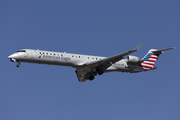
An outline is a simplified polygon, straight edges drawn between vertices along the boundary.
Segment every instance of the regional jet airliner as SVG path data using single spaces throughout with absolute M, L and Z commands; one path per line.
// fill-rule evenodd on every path
M 148 53 L 141 59 L 135 56 L 129 55 L 130 54 L 136 51 L 140 48 L 142 44 L 141 44 L 132 50 L 113 56 L 109 57 L 93 56 L 89 55 L 75 54 L 63 52 L 56 52 L 40 50 L 27 49 L 23 49 L 7 57 L 13 62 L 17 62 L 17 67 L 21 66 L 20 65 L 20 62 L 25 62 L 32 63 L 45 64 L 52 65 L 67 66 L 72 67 L 76 69 L 75 73 L 76 73 L 77 77 L 80 82 L 85 82 L 86 80 L 90 80 L 92 81 L 96 75 L 102 75 L 103 73 L 116 71 L 121 72 L 137 73 L 138 72 L 153 70 L 157 68 L 158 67 L 154 66 L 155 63 L 159 56 L 159 55 L 163 53 L 163 51 L 174 49 L 174 48 L 163 49 L 161 50 L 154 49 L 150 49 Z M 127 56 L 126 60 L 123 56 Z

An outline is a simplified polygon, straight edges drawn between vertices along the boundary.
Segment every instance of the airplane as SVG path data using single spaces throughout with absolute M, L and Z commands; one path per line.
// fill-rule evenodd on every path
M 88 80 L 92 81 L 96 75 L 102 75 L 103 73 L 116 71 L 119 72 L 124 72 L 135 73 L 152 70 L 156 69 L 158 67 L 154 66 L 154 65 L 159 56 L 159 55 L 164 53 L 163 51 L 174 49 L 176 49 L 174 47 L 160 50 L 154 49 L 150 49 L 146 55 L 141 59 L 140 59 L 136 56 L 128 55 L 136 51 L 140 48 L 142 44 L 140 44 L 135 48 L 126 52 L 114 56 L 108 57 L 95 56 L 89 55 L 75 54 L 63 52 L 57 52 L 47 51 L 36 49 L 38 50 L 30 49 L 23 49 L 7 57 L 13 62 L 17 62 L 17 67 L 21 66 L 20 65 L 20 62 L 35 63 L 42 64 L 55 65 L 72 67 L 76 69 L 75 72 L 79 81 L 80 82 L 84 82 Z M 127 55 L 126 59 L 123 58 Z

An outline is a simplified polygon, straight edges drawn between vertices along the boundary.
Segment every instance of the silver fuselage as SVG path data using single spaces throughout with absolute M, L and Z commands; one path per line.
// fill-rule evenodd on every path
M 106 58 L 106 57 L 97 56 L 85 55 L 79 54 L 75 54 L 63 52 L 57 52 L 38 50 L 28 49 L 24 49 L 20 51 L 13 54 L 7 57 L 12 61 L 21 62 L 35 63 L 42 64 L 54 65 L 65 66 L 67 66 L 72 67 L 77 69 L 77 68 L 81 67 L 86 64 L 100 60 L 102 60 Z M 130 73 L 136 72 L 140 72 L 145 70 L 143 69 L 137 65 L 134 65 L 128 64 L 126 59 L 123 59 L 113 64 L 103 72 L 119 71 L 120 72 L 132 72 Z M 24 51 L 26 52 L 23 52 Z
M 128 55 L 130 54 L 137 51 L 142 45 L 142 43 L 135 48 L 126 52 L 116 55 L 109 57 L 94 56 L 90 55 L 75 54 L 63 52 L 56 52 L 39 50 L 27 49 L 23 49 L 7 57 L 13 62 L 18 62 L 17 67 L 19 67 L 21 62 L 35 63 L 42 64 L 55 65 L 72 67 L 76 69 L 75 72 L 79 81 L 81 82 L 85 82 L 86 80 L 90 80 L 92 81 L 96 75 L 101 75 L 106 72 L 118 71 L 119 72 L 126 72 L 135 73 L 145 71 L 153 70 L 157 68 L 155 65 L 154 67 L 154 65 L 160 54 L 164 53 L 164 51 L 170 50 L 176 48 L 170 48 L 158 50 L 156 49 L 150 49 L 146 55 L 141 59 L 140 59 L 136 56 Z M 126 60 L 124 57 L 127 56 Z

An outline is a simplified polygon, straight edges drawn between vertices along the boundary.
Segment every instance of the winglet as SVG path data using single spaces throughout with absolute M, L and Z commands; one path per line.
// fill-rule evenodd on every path
M 137 51 L 142 45 L 142 42 L 141 44 L 137 46 L 137 47 L 133 49 L 133 51 Z

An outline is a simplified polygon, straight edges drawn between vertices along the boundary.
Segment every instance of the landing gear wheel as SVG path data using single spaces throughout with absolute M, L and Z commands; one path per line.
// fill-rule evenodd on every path
M 94 76 L 90 76 L 89 79 L 91 82 L 94 78 Z
M 100 75 L 102 75 L 104 72 L 101 70 L 99 70 L 98 73 Z
M 19 64 L 18 62 L 17 67 L 20 67 L 20 63 Z

